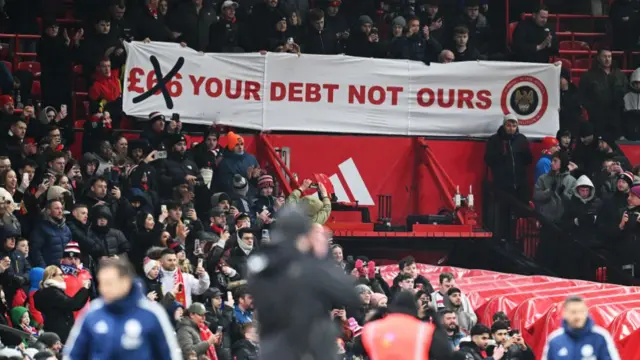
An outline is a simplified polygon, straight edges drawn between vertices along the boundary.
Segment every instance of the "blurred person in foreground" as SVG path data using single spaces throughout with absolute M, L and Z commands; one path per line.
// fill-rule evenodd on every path
M 92 302 L 88 311 L 83 313 L 74 326 L 64 349 L 64 358 L 69 360 L 100 359 L 136 359 L 181 360 L 182 356 L 173 328 L 164 309 L 158 304 L 147 299 L 143 293 L 142 287 L 136 280 L 135 271 L 126 259 L 107 259 L 101 262 L 97 278 L 101 297 Z
M 288 205 L 279 214 L 276 225 L 271 228 L 270 244 L 264 246 L 260 252 L 250 257 L 248 261 L 249 279 L 249 290 L 253 295 L 255 307 L 260 316 L 261 360 L 296 360 L 309 357 L 316 360 L 335 359 L 337 350 L 336 343 L 339 332 L 329 315 L 331 304 L 340 304 L 346 307 L 358 307 L 360 302 L 353 287 L 353 281 L 339 268 L 328 259 L 328 239 L 322 225 L 312 224 L 304 209 L 296 205 Z
M 552 332 L 549 336 L 542 355 L 542 360 L 583 359 L 612 360 L 619 360 L 620 356 L 617 351 L 615 343 L 607 330 L 595 324 L 588 314 L 588 308 L 583 299 L 577 296 L 570 296 L 565 300 L 563 308 L 563 320 L 562 327 Z

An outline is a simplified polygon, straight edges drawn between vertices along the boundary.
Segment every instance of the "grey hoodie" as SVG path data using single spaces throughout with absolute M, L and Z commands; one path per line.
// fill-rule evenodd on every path
M 568 201 L 574 193 L 575 189 L 576 180 L 568 171 L 563 173 L 550 172 L 539 177 L 534 187 L 533 200 L 537 210 L 548 219 L 553 222 L 560 221 L 564 212 L 564 201 Z

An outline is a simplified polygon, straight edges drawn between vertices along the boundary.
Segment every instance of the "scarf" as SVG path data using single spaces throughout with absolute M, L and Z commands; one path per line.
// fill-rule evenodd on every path
M 248 256 L 251 252 L 253 249 L 253 245 L 250 246 L 245 243 L 240 239 L 238 239 L 238 245 L 241 250 Z
M 207 341 L 213 334 L 209 328 L 203 323 L 202 323 L 198 325 L 198 327 L 200 332 L 200 336 L 202 341 Z M 207 355 L 209 359 L 214 360 L 218 360 L 214 345 L 210 345 L 207 351 Z
M 177 284 L 182 284 L 180 291 L 175 294 L 176 302 L 180 303 L 184 308 L 187 308 L 186 299 L 186 292 L 185 285 L 183 277 L 182 272 L 178 267 L 173 274 L 173 283 L 174 287 Z M 162 272 L 161 273 L 161 274 L 166 275 L 167 271 L 166 273 Z M 170 291 L 174 289 L 169 290 Z
M 73 275 L 71 276 L 77 277 L 79 271 L 80 270 L 73 265 L 69 265 L 61 264 L 60 267 L 63 273 L 63 274 L 68 275 Z
M 37 338 L 39 336 L 39 332 L 37 328 L 29 325 L 26 325 L 20 324 L 20 327 L 23 331 L 28 333 Z
M 58 281 L 51 279 L 47 279 L 49 280 L 44 281 L 43 286 L 45 288 L 54 287 L 64 291 L 66 290 L 66 283 L 63 281 Z

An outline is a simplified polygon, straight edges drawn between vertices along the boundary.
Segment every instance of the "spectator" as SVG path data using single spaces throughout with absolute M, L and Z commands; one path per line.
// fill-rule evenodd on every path
M 309 24 L 305 35 L 302 42 L 302 49 L 303 53 L 327 55 L 341 53 L 344 51 L 339 50 L 338 41 L 336 38 L 332 28 L 325 28 L 325 14 L 323 10 L 319 9 L 311 9 L 309 16 Z M 349 36 L 346 30 L 341 34 L 341 39 L 345 39 Z
M 233 193 L 233 177 L 237 174 L 247 178 L 250 182 L 260 176 L 260 172 L 259 165 L 255 157 L 251 154 L 245 152 L 244 139 L 232 132 L 227 133 L 227 146 L 228 152 L 225 153 L 223 158 L 219 165 L 216 177 L 219 183 L 219 189 L 223 189 L 227 193 Z
M 576 133 L 561 128 L 556 134 L 556 138 L 559 142 L 560 151 L 566 153 L 570 162 L 572 158 L 573 148 L 573 140 L 572 135 Z
M 205 318 L 206 310 L 204 305 L 200 303 L 192 303 L 187 310 L 188 317 L 183 317 L 178 324 L 177 331 L 178 342 L 183 354 L 188 354 L 194 351 L 198 357 L 205 355 L 211 359 L 216 359 L 215 345 L 220 342 L 222 333 L 213 335 L 205 323 Z
M 595 224 L 596 218 L 601 205 L 601 200 L 596 195 L 595 189 L 592 182 L 586 175 L 582 175 L 577 179 L 571 199 L 565 202 L 565 209 L 563 219 L 564 227 L 574 235 L 574 238 L 578 239 L 587 246 L 597 247 L 599 243 L 596 235 L 597 231 Z
M 572 81 L 570 71 L 565 68 L 561 68 L 560 89 L 560 129 L 575 134 L 579 133 L 581 121 L 583 123 L 582 109 L 580 95 L 578 88 Z
M 618 359 L 620 358 L 615 345 L 607 330 L 596 325 L 593 320 L 589 317 L 587 305 L 581 297 L 571 296 L 565 300 L 563 308 L 563 319 L 562 328 L 558 329 L 550 334 L 547 340 L 542 357 L 549 360 L 554 360 L 563 358 L 578 358 L 588 352 L 589 356 L 599 359 Z M 565 348 L 567 351 L 560 351 Z
M 303 196 L 307 190 L 311 187 L 312 181 L 308 179 L 305 179 L 300 187 L 292 192 L 286 200 L 287 203 L 292 203 L 303 202 L 305 206 L 305 210 L 308 217 L 316 224 L 324 224 L 329 218 L 331 211 L 331 202 L 328 196 L 326 189 L 322 183 L 317 184 L 321 201 L 315 193 L 311 195 Z
M 224 305 L 222 301 L 222 293 L 217 287 L 211 287 L 201 295 L 211 302 L 205 302 L 205 306 L 210 309 L 206 314 L 205 318 L 211 331 L 218 335 L 220 328 L 222 332 L 221 339 L 216 346 L 217 357 L 221 360 L 231 360 L 231 342 L 232 328 L 235 324 L 234 313 L 234 302 L 232 296 L 227 296 Z
M 640 18 L 638 14 L 639 7 L 637 2 L 632 0 L 614 0 L 609 11 L 609 19 L 611 23 L 613 35 L 612 37 L 614 50 L 625 51 L 630 51 L 637 48 L 638 44 L 638 37 L 640 33 L 637 28 L 640 26 Z
M 283 5 L 277 0 L 264 0 L 255 4 L 251 12 L 250 19 L 253 31 L 252 36 L 254 48 L 256 50 L 266 50 L 268 47 L 268 38 L 271 33 L 272 25 L 286 12 Z
M 552 156 L 551 167 L 549 172 L 539 177 L 534 187 L 533 200 L 537 210 L 539 212 L 549 220 L 558 224 L 562 218 L 564 211 L 564 203 L 568 201 L 573 195 L 573 191 L 576 181 L 570 174 L 568 167 L 568 157 L 566 153 L 562 152 L 557 152 Z
M 242 325 L 253 321 L 253 310 L 254 312 L 253 296 L 251 295 L 246 287 L 239 287 L 234 293 L 234 297 L 233 297 L 235 305 L 234 310 L 234 318 L 237 323 Z
M 436 313 L 432 307 L 432 299 L 430 294 L 423 290 L 418 290 L 415 294 L 416 302 L 418 306 L 418 319 L 426 322 L 433 323 L 437 322 Z
M 455 57 L 455 61 L 472 61 L 479 60 L 481 56 L 480 52 L 476 48 L 469 44 L 469 29 L 465 26 L 458 26 L 453 29 L 453 43 L 452 50 Z
M 477 317 L 473 311 L 469 312 L 463 308 L 462 297 L 461 290 L 455 287 L 451 287 L 447 292 L 448 296 L 444 298 L 445 307 L 452 310 L 456 313 L 456 317 L 459 325 L 463 332 L 468 332 L 474 326 L 477 321 Z
M 514 52 L 515 60 L 525 62 L 548 63 L 550 57 L 558 54 L 558 41 L 554 31 L 547 26 L 547 22 L 549 14 L 548 8 L 542 4 L 537 7 L 533 13 L 533 17 L 522 21 L 517 25 L 513 34 L 513 42 L 512 47 Z
M 622 121 L 625 138 L 632 141 L 636 141 L 640 140 L 640 67 L 631 74 L 629 82 L 629 90 L 625 95 L 623 99 L 624 105 L 624 109 Z
M 257 334 L 256 325 L 252 323 L 247 323 L 242 326 L 242 332 L 243 338 L 237 341 L 233 345 L 233 355 L 236 360 L 251 360 L 258 359 L 259 341 Z
M 457 318 L 456 314 L 453 310 L 445 308 L 438 313 L 440 322 L 446 334 L 447 334 L 448 340 L 452 350 L 458 350 L 460 343 L 465 336 L 465 334 L 461 331 L 459 326 L 457 322 Z
M 113 216 L 107 206 L 103 205 L 98 205 L 93 209 L 91 229 L 96 238 L 98 245 L 99 243 L 104 251 L 103 256 L 112 258 L 127 257 L 130 251 L 131 245 L 122 232 L 114 227 L 113 222 Z
M 491 338 L 491 330 L 483 324 L 477 324 L 472 328 L 470 333 L 471 337 L 471 341 L 464 341 L 460 342 L 459 347 L 460 348 L 459 352 L 467 354 L 467 358 L 477 360 L 484 359 L 499 360 L 504 357 L 505 349 L 502 347 L 495 347 L 492 357 L 485 357 L 481 354 L 486 351 L 488 345 Z
M 621 232 L 619 225 L 625 212 L 628 207 L 628 202 L 629 192 L 634 183 L 635 177 L 631 172 L 623 172 L 617 176 L 616 189 L 611 196 L 604 200 L 597 217 L 596 222 L 600 236 L 606 237 L 609 241 L 616 240 L 620 240 Z
M 430 37 L 442 44 L 445 41 L 450 38 L 450 30 L 447 25 L 446 15 L 444 11 L 440 11 L 440 0 L 426 0 L 424 3 L 424 10 L 419 12 L 420 23 L 424 25 L 428 26 Z
M 582 105 L 588 112 L 589 122 L 594 124 L 596 134 L 609 139 L 619 139 L 621 132 L 620 119 L 624 105 L 623 98 L 628 85 L 627 77 L 622 71 L 613 65 L 611 50 L 605 49 L 599 49 L 597 55 L 597 60 L 592 68 L 582 75 L 579 88 Z
M 132 14 L 131 18 L 137 20 L 131 23 L 134 25 L 133 32 L 136 40 L 169 42 L 177 40 L 181 34 L 171 31 L 168 27 L 163 16 L 159 16 L 158 11 L 158 0 L 143 0 L 144 5 L 137 8 L 138 12 L 136 14 Z
M 251 33 L 249 25 L 243 20 L 236 18 L 236 10 L 240 4 L 231 0 L 227 0 L 222 3 L 220 19 L 216 23 L 212 24 L 211 29 L 210 40 L 208 50 L 212 52 L 219 52 L 235 53 L 251 51 L 253 48 L 250 37 Z
M 419 274 L 416 261 L 413 256 L 407 256 L 400 260 L 398 263 L 400 274 L 408 274 L 413 280 L 415 288 L 419 290 L 425 290 L 430 294 L 434 292 L 433 286 L 431 285 L 430 281 L 423 276 Z M 395 278 L 393 283 L 396 283 Z
M 54 200 L 47 203 L 43 217 L 38 224 L 31 235 L 30 260 L 33 266 L 41 267 L 45 267 L 49 265 L 59 264 L 62 257 L 64 248 L 71 239 L 71 232 L 66 223 L 63 213 L 64 208 L 62 204 L 59 200 Z
M 493 323 L 491 330 L 496 346 L 499 346 L 505 349 L 504 360 L 534 360 L 535 356 L 529 346 L 524 341 L 522 336 L 518 330 L 511 330 L 509 324 L 501 321 L 498 321 Z
M 79 55 L 85 79 L 87 79 L 88 86 L 93 82 L 96 69 L 99 69 L 100 62 L 107 59 L 114 58 L 114 64 L 109 63 L 110 66 L 115 64 L 115 68 L 122 64 L 126 55 L 120 42 L 123 35 L 121 28 L 117 27 L 121 22 L 111 18 L 110 15 L 100 12 L 96 17 L 92 24 L 93 28 L 87 32 L 86 37 L 81 42 L 79 50 Z
M 118 127 L 122 112 L 122 101 L 121 84 L 119 78 L 119 71 L 111 70 L 111 61 L 107 58 L 102 58 L 96 67 L 95 80 L 89 89 L 89 99 L 97 104 L 93 106 L 100 112 L 108 111 L 116 123 L 111 126 Z
M 445 49 L 441 51 L 438 57 L 438 62 L 444 64 L 449 63 L 453 63 L 455 60 L 455 56 L 453 52 Z
M 364 57 L 369 58 L 376 57 L 380 57 L 382 50 L 379 43 L 379 38 L 378 29 L 373 27 L 373 22 L 368 15 L 362 15 L 359 19 L 359 26 L 356 32 L 349 36 L 346 49 L 346 54 L 352 56 Z
M 167 316 L 160 306 L 147 300 L 141 292 L 139 285 L 135 283 L 135 273 L 129 263 L 123 259 L 102 261 L 98 275 L 99 291 L 101 295 L 100 299 L 95 301 L 90 308 L 74 326 L 64 350 L 65 357 L 76 359 L 87 359 L 102 356 L 114 357 L 118 354 L 126 353 L 135 358 L 146 359 L 177 360 L 181 359 L 176 338 L 171 330 Z M 115 337 L 118 341 L 109 341 L 109 336 Z
M 439 284 L 440 282 L 439 290 L 432 293 L 431 297 L 433 301 L 432 306 L 435 311 L 438 311 L 444 308 L 446 308 L 445 299 L 448 295 L 447 294 L 450 289 L 456 287 L 455 279 L 451 273 L 446 272 L 442 272 L 439 276 Z M 474 322 L 478 320 L 470 305 L 467 296 L 461 293 L 461 297 L 462 307 L 463 311 L 469 314 L 473 314 L 472 318 Z
M 547 173 L 551 170 L 552 156 L 560 150 L 559 142 L 556 138 L 551 136 L 547 136 L 542 139 L 542 145 L 543 149 L 541 157 L 536 164 L 534 178 L 534 184 L 538 181 L 539 177 Z
M 178 291 L 175 295 L 176 301 L 187 308 L 192 302 L 192 295 L 199 295 L 203 293 L 209 288 L 210 282 L 209 276 L 201 266 L 196 269 L 196 273 L 199 277 L 197 280 L 193 275 L 183 272 L 177 268 L 177 257 L 175 252 L 170 249 L 164 249 L 160 260 L 161 268 L 161 276 L 163 295 L 175 288 L 178 287 Z
M 469 31 L 469 44 L 472 49 L 477 49 L 479 53 L 485 55 L 489 53 L 492 33 L 487 18 L 480 11 L 480 0 L 464 0 L 464 14 L 459 17 L 458 24 L 465 26 Z
M 89 290 L 91 286 L 91 280 L 83 280 L 83 286 L 72 298 L 65 294 L 66 284 L 63 277 L 63 272 L 57 266 L 51 265 L 45 269 L 41 287 L 34 295 L 35 306 L 42 314 L 45 319 L 43 331 L 48 331 L 56 333 L 64 344 L 74 323 L 74 312 L 83 308 L 89 299 Z
M 84 282 L 86 280 L 92 281 L 92 277 L 89 271 L 84 268 L 80 258 L 81 254 L 78 243 L 71 241 L 65 247 L 63 257 L 60 263 L 60 268 L 64 274 L 65 288 L 65 294 L 72 298 L 83 288 Z M 88 299 L 82 310 L 87 310 L 89 303 Z M 73 313 L 76 320 L 81 311 L 77 311 Z
M 193 0 L 177 4 L 174 10 L 169 13 L 168 24 L 173 32 L 179 34 L 177 38 L 178 41 L 186 43 L 189 47 L 198 51 L 205 51 L 210 43 L 210 29 L 217 21 L 217 16 L 215 11 L 209 4 L 203 0 Z
M 328 1 L 324 19 L 326 23 L 325 26 L 329 33 L 338 34 L 338 37 L 340 40 L 348 38 L 350 32 L 350 28 L 346 17 L 344 12 L 340 10 L 342 4 L 341 0 Z M 323 11 L 319 9 L 311 9 L 310 14 L 317 11 Z M 399 18 L 403 20 L 405 19 L 401 17 L 397 17 L 391 24 L 395 23 L 395 20 Z M 404 25 L 401 25 L 403 29 L 406 25 L 406 21 L 404 21 Z

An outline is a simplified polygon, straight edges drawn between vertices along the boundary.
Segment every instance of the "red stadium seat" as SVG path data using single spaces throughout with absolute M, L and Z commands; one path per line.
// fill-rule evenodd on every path
M 576 59 L 573 64 L 573 67 L 579 69 L 588 69 L 591 67 L 590 64 L 591 63 L 590 59 Z
M 83 119 L 80 120 L 76 120 L 74 123 L 74 128 L 83 128 L 84 126 L 85 120 L 81 120 Z
M 7 68 L 10 73 L 13 73 L 13 66 L 11 62 L 7 61 L 2 61 Z
M 574 85 L 579 86 L 580 80 L 580 76 L 572 76 L 571 80 Z
M 561 41 L 559 44 L 559 50 L 590 50 L 590 46 L 585 42 L 584 41 L 566 40 L 568 41 Z
M 560 61 L 562 64 L 562 68 L 569 70 L 573 69 L 572 68 L 572 64 L 570 60 L 565 58 L 557 58 L 556 61 Z
M 519 22 L 513 22 L 509 24 L 509 25 L 507 37 L 507 46 L 510 47 L 512 43 L 513 39 L 513 34 Z
M 17 70 L 23 70 L 31 72 L 35 76 L 39 76 L 41 71 L 40 64 L 39 62 L 33 61 L 24 61 L 17 64 Z
M 32 97 L 36 98 L 40 98 L 41 96 L 41 85 L 40 81 L 36 80 L 34 80 L 32 84 L 31 93 Z

